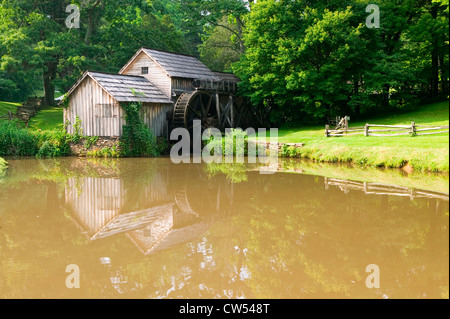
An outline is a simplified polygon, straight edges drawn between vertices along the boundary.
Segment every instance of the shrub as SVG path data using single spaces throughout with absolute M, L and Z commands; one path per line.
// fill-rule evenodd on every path
M 97 157 L 112 158 L 116 158 L 121 157 L 121 154 L 116 146 L 115 145 L 111 147 L 106 147 L 99 150 L 88 151 L 86 154 L 87 157 Z
M 205 144 L 208 144 L 211 150 L 211 155 L 215 155 L 213 149 L 217 148 L 222 150 L 222 155 L 235 156 L 242 153 L 243 151 L 243 155 L 249 155 L 248 138 L 247 132 L 240 129 L 231 129 L 230 131 L 226 132 L 225 136 L 220 139 L 216 139 L 212 135 L 209 140 L 204 141 Z M 227 146 L 232 148 L 232 154 L 227 148 Z M 237 147 L 242 148 L 238 150 Z M 256 155 L 255 153 L 251 155 Z
M 37 140 L 35 136 L 27 129 L 21 127 L 19 121 L 0 121 L 0 155 L 19 156 L 31 156 L 36 155 L 38 149 L 37 146 Z
M 69 146 L 70 136 L 63 130 L 59 131 L 39 131 L 36 133 L 38 144 L 37 142 L 38 150 L 36 156 L 39 157 L 57 157 L 66 156 L 70 155 L 70 144 Z
M 123 134 L 121 138 L 120 147 L 122 151 L 122 156 L 127 157 L 152 156 L 158 156 L 159 152 L 157 146 L 156 138 L 144 122 L 140 115 L 140 111 L 143 103 L 131 103 L 129 104 L 122 104 L 122 108 L 124 109 L 126 116 L 126 125 L 123 126 Z

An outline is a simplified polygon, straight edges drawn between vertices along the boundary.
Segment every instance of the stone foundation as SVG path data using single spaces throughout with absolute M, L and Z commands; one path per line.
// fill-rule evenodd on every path
M 71 155 L 77 156 L 84 157 L 86 156 L 88 152 L 97 151 L 99 151 L 105 148 L 110 148 L 114 146 L 117 148 L 119 147 L 119 138 L 118 138 L 99 137 L 96 143 L 92 144 L 89 148 L 84 147 L 87 140 L 85 138 L 81 138 L 79 142 L 75 144 L 76 143 L 71 143 L 70 146 L 71 151 Z

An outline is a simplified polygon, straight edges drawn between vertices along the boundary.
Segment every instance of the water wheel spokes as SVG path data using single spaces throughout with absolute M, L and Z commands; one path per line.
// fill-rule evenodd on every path
M 175 127 L 183 127 L 189 130 L 193 129 L 193 120 L 200 120 L 202 130 L 219 126 L 219 122 L 216 108 L 213 107 L 214 99 L 214 95 L 201 91 L 195 91 L 191 92 L 185 92 L 179 97 L 175 105 L 173 122 Z

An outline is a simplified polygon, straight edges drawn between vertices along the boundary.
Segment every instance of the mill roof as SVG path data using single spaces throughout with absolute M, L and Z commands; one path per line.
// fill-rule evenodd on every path
M 164 93 L 148 80 L 144 77 L 140 76 L 136 76 L 104 73 L 87 71 L 83 76 L 72 88 L 68 93 L 70 95 L 87 76 L 91 77 L 96 82 L 108 93 L 119 102 L 139 102 L 172 104 L 173 102 L 166 97 Z

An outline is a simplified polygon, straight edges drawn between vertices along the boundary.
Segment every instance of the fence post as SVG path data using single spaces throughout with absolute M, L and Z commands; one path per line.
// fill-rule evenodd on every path
M 329 129 L 329 125 L 325 125 L 325 136 L 328 137 L 329 137 L 329 131 L 328 133 Z
M 364 136 L 369 136 L 369 125 L 370 124 L 366 123 L 364 129 Z
M 411 136 L 415 136 L 416 135 L 416 131 L 415 122 L 411 122 Z

